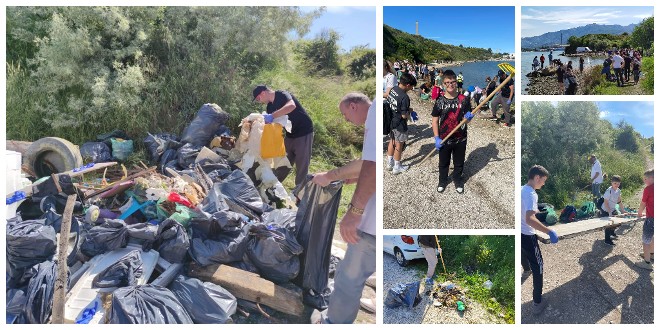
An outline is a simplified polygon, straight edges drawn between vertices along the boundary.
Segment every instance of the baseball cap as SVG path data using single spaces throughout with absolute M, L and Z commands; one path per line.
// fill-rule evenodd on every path
M 500 71 L 499 69 L 497 73 L 499 77 L 501 75 L 504 74 L 506 73 L 504 71 L 500 69 Z
M 253 91 L 253 102 L 259 94 L 268 89 L 266 85 L 259 85 L 255 87 Z

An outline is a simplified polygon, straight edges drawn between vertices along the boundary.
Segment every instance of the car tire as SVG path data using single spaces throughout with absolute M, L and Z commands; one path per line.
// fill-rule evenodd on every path
M 394 251 L 394 255 L 397 262 L 401 267 L 405 267 L 408 265 L 409 261 L 409 260 L 406 259 L 405 256 L 401 250 L 397 247 L 395 247 Z
M 82 158 L 78 147 L 65 139 L 54 137 L 47 137 L 38 140 L 32 143 L 26 152 L 25 158 L 25 162 L 30 170 L 39 178 L 53 174 L 64 172 L 78 167 L 82 165 Z

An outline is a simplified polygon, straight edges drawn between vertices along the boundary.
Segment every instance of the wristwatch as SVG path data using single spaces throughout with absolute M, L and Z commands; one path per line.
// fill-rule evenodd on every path
M 363 215 L 364 209 L 361 209 L 356 207 L 351 203 L 349 203 L 348 207 L 348 211 L 346 212 L 350 212 L 357 215 Z

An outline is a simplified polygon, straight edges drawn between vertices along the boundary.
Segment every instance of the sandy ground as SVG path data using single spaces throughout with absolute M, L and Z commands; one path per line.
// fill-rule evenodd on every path
M 450 183 L 444 193 L 437 193 L 438 175 L 438 159 L 437 152 L 422 164 L 422 159 L 435 147 L 431 123 L 432 102 L 428 101 L 421 103 L 419 97 L 411 91 L 409 93 L 413 107 L 420 117 L 416 124 L 409 124 L 409 133 L 410 137 L 402 158 L 404 165 L 410 165 L 410 169 L 406 172 L 396 175 L 384 170 L 383 228 L 389 229 L 406 228 L 425 229 L 429 228 L 474 229 L 499 228 L 514 228 L 515 131 L 513 127 L 504 127 L 495 121 L 486 119 L 490 115 L 490 111 L 475 116 L 468 129 L 468 142 L 464 170 L 465 190 L 463 194 L 456 193 L 454 184 Z M 383 140 L 383 153 L 387 147 L 387 136 Z M 449 172 L 451 177 L 453 165 Z
M 654 290 L 653 281 L 653 272 L 638 267 L 633 264 L 640 260 L 639 254 L 642 250 L 641 237 L 643 222 L 638 222 L 629 233 L 620 236 L 614 247 L 604 244 L 602 231 L 560 241 L 555 245 L 540 244 L 544 261 L 544 299 L 548 299 L 548 307 L 538 316 L 532 315 L 532 277 L 522 278 L 521 301 L 521 323 L 581 323 L 585 324 L 598 323 L 640 323 L 644 324 L 653 323 Z
M 426 290 L 423 282 L 420 288 L 421 292 L 422 300 L 416 307 L 410 308 L 401 307 L 393 309 L 383 306 L 383 323 L 388 324 L 469 324 L 504 323 L 503 319 L 497 317 L 490 313 L 478 302 L 467 299 L 466 304 L 468 307 L 464 312 L 460 313 L 454 308 L 433 306 L 432 298 L 429 295 L 425 294 Z M 387 295 L 387 293 L 390 288 L 399 283 L 407 283 L 420 280 L 424 275 L 413 267 L 400 267 L 393 256 L 383 252 L 383 300 Z M 426 264 L 425 260 L 421 259 L 411 261 L 411 263 L 419 263 Z

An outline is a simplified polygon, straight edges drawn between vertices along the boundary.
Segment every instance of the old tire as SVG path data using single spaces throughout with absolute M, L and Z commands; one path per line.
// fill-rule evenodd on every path
M 78 147 L 65 139 L 54 137 L 47 137 L 38 140 L 32 143 L 26 152 L 25 159 L 25 163 L 29 169 L 38 177 L 48 176 L 55 173 L 59 173 L 71 170 L 78 167 L 82 166 L 83 161 Z

